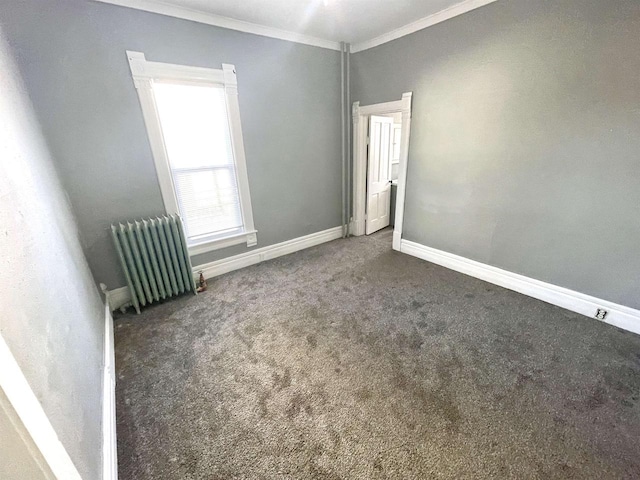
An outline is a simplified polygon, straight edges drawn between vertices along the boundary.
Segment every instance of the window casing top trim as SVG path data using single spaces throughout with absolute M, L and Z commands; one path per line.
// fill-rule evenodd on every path
M 169 79 L 189 81 L 200 81 L 210 83 L 217 83 L 226 86 L 237 86 L 237 80 L 235 74 L 235 66 L 228 64 L 222 64 L 223 69 L 216 69 L 201 67 L 197 67 L 149 61 L 146 60 L 144 53 L 139 52 L 127 51 L 127 55 L 134 80 L 165 80 Z
M 237 82 L 235 66 L 231 64 L 222 64 L 222 69 L 216 69 L 148 61 L 142 52 L 126 51 L 135 87 L 139 97 L 155 164 L 166 212 L 180 214 L 168 156 L 152 89 L 153 81 L 175 81 L 191 83 L 217 84 L 224 87 L 227 105 L 232 147 L 235 164 L 244 229 L 243 233 L 216 239 L 209 242 L 195 242 L 188 247 L 192 256 L 232 245 L 246 242 L 248 247 L 257 245 L 256 231 L 254 225 L 239 110 Z

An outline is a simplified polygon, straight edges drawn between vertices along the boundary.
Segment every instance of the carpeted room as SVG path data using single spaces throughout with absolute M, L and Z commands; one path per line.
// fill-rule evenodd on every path
M 218 277 L 204 294 L 148 308 L 142 315 L 124 314 L 116 319 L 117 396 L 120 478 L 299 478 L 633 478 L 639 470 L 640 337 L 557 307 L 391 250 L 391 231 L 386 230 L 369 237 L 357 237 L 333 242 Z
M 448 478 L 640 478 L 640 223 L 638 219 L 640 164 L 640 57 L 637 53 L 640 7 L 636 0 L 398 0 L 393 2 L 346 0 L 5 0 L 0 3 L 0 423 L 0 477 L 4 480 Z

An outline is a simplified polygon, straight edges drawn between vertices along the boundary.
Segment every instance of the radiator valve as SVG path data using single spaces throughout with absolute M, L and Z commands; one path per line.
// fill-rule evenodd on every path
M 197 293 L 200 293 L 206 291 L 207 287 L 207 283 L 203 275 L 203 274 L 202 270 L 199 275 L 199 280 L 198 284 Z

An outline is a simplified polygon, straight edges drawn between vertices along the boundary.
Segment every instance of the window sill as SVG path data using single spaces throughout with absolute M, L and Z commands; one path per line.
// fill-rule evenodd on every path
M 191 256 L 198 255 L 212 251 L 244 243 L 249 247 L 255 246 L 257 243 L 257 230 L 248 231 L 236 234 L 227 237 L 188 246 L 189 255 Z

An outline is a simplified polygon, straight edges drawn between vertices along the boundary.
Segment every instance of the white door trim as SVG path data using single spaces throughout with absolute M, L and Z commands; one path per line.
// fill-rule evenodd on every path
M 401 100 L 365 106 L 360 106 L 359 102 L 354 102 L 352 108 L 354 138 L 353 147 L 353 169 L 354 173 L 353 186 L 354 205 L 353 209 L 352 232 L 355 236 L 365 235 L 365 230 L 367 151 L 367 139 L 368 115 L 381 115 L 402 112 L 402 136 L 400 150 L 400 157 L 393 242 L 393 249 L 399 251 L 402 232 L 404 209 L 405 191 L 410 134 L 412 92 L 403 93 Z

